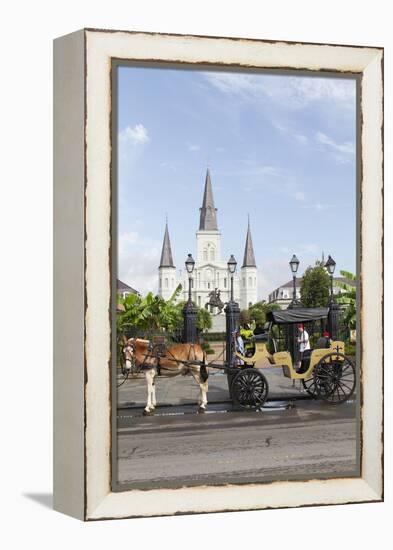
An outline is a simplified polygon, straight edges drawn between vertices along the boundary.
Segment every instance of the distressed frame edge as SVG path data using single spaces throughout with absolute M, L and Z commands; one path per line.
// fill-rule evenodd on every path
M 139 515 L 134 516 L 126 515 L 124 516 L 123 514 L 115 516 L 111 515 L 106 515 L 107 509 L 106 503 L 110 505 L 111 496 L 120 493 L 112 493 L 109 491 L 106 496 L 102 499 L 98 506 L 93 507 L 93 508 L 86 512 L 86 519 L 95 519 L 111 517 L 138 517 L 151 515 L 147 513 L 142 513 Z M 372 483 L 372 485 L 368 484 L 365 478 L 359 478 L 358 480 L 362 486 L 364 490 L 366 485 L 370 489 L 369 494 L 369 500 L 366 500 L 369 502 L 382 500 L 383 496 L 383 468 L 380 473 L 382 477 L 378 480 L 382 483 Z M 374 50 L 374 61 L 379 55 L 383 63 L 383 51 L 379 48 L 371 49 L 373 48 L 364 47 L 368 50 Z M 326 500 L 324 496 L 323 500 L 317 503 L 314 498 L 314 505 L 322 504 L 326 504 Z M 169 513 L 157 514 L 151 514 L 152 515 L 171 515 L 176 512 L 167 512 Z M 382 157 L 383 159 L 383 144 L 381 139 L 380 147 Z M 267 506 L 260 505 L 257 509 L 268 508 L 272 506 L 266 505 Z M 381 183 L 381 190 L 383 193 L 383 173 L 380 183 Z M 187 512 L 182 511 L 178 511 L 177 513 L 192 513 L 192 510 L 188 510 Z M 380 216 L 378 219 L 378 228 L 382 233 L 382 229 L 379 224 Z M 138 491 L 125 491 L 128 493 L 132 493 L 136 495 Z M 377 269 L 381 273 L 381 264 L 378 264 Z M 352 502 L 362 502 L 365 500 L 358 500 L 356 499 Z M 221 508 L 216 510 L 209 510 L 209 512 L 218 511 L 222 510 Z M 328 504 L 338 504 L 341 502 L 332 502 Z M 363 75 L 365 71 L 368 65 L 363 68 Z M 286 506 L 277 505 L 276 507 L 284 507 Z M 364 135 L 364 129 L 363 127 L 362 138 Z M 158 490 L 161 494 L 164 490 Z M 344 46 L 344 48 L 349 48 L 351 47 Z M 381 334 L 381 338 L 383 339 L 383 334 Z M 380 430 L 383 431 L 383 425 Z M 196 490 L 195 489 L 189 489 L 192 491 Z M 382 214 L 381 210 L 378 214 Z M 209 487 L 209 491 L 213 488 Z M 247 509 L 255 509 L 250 507 Z M 202 513 L 200 511 L 194 513 Z M 382 98 L 383 96 L 383 89 L 382 91 Z M 383 113 L 381 109 L 381 116 Z M 211 37 L 205 37 L 208 39 Z M 382 293 L 381 297 L 382 299 L 383 295 Z M 249 485 L 245 486 L 249 488 Z M 311 505 L 310 503 L 305 505 Z M 240 510 L 237 507 L 236 510 Z M 264 42 L 262 41 L 256 41 L 259 42 Z M 381 447 L 382 452 L 383 454 L 383 450 Z M 365 158 L 363 155 L 363 160 Z M 381 319 L 381 316 L 378 318 Z M 303 504 L 298 505 L 302 506 Z M 324 485 L 326 486 L 326 482 Z M 382 72 L 381 77 L 382 79 Z M 152 493 L 153 491 L 149 492 Z M 382 206 L 383 209 L 383 203 Z M 383 287 L 382 290 L 383 293 Z M 378 320 L 377 323 L 378 326 Z
M 54 275 L 53 298 L 54 343 L 53 360 L 53 506 L 55 510 L 82 520 L 86 518 L 85 455 L 85 432 L 84 389 L 85 384 L 84 361 L 85 252 L 84 248 L 85 124 L 85 32 L 81 30 L 53 40 L 53 117 L 54 121 L 53 166 L 53 204 L 54 226 L 53 233 Z

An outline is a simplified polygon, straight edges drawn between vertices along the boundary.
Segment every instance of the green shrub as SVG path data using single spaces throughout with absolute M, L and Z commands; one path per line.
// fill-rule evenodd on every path
M 205 342 L 220 341 L 225 341 L 226 337 L 226 333 L 224 332 L 211 332 L 207 333 L 203 333 L 201 336 L 201 340 Z
M 351 356 L 356 356 L 356 344 L 355 344 L 351 342 L 345 342 L 345 354 Z

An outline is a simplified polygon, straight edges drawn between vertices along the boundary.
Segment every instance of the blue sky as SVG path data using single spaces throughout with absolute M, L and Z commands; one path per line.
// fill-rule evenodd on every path
M 164 68 L 120 67 L 118 74 L 118 247 L 118 277 L 142 292 L 157 291 L 157 270 L 167 214 L 174 258 L 176 268 L 182 269 L 188 252 L 195 254 L 196 241 L 206 168 L 210 168 L 224 258 L 233 253 L 240 264 L 243 256 L 248 213 L 250 217 L 256 259 L 259 270 L 259 298 L 266 298 L 269 292 L 290 279 L 289 260 L 294 252 L 300 260 L 300 273 L 322 256 L 322 251 L 333 256 L 339 268 L 355 272 L 356 258 L 356 173 L 355 169 L 356 115 L 356 84 L 354 79 L 344 79 L 237 72 L 179 70 Z

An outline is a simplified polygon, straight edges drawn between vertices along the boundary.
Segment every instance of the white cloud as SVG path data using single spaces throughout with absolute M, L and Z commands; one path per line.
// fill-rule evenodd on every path
M 294 133 L 293 135 L 292 133 L 293 138 L 299 142 L 303 144 L 304 144 L 308 143 L 308 139 L 305 135 L 301 134 Z
M 317 142 L 321 144 L 324 148 L 334 154 L 337 161 L 341 163 L 350 162 L 354 159 L 355 155 L 355 145 L 353 141 L 348 141 L 341 143 L 336 142 L 331 138 L 325 134 L 321 132 L 317 132 L 316 135 Z
M 205 74 L 205 78 L 216 88 L 225 93 L 233 94 L 237 95 L 245 93 L 247 94 L 252 93 L 253 85 L 253 77 L 254 76 L 240 73 L 209 72 Z
M 354 155 L 355 151 L 354 142 L 345 142 L 341 144 L 337 143 L 325 134 L 321 132 L 317 132 L 317 138 L 320 143 L 327 145 L 340 152 L 346 154 Z
M 306 197 L 304 192 L 302 191 L 296 191 L 293 196 L 294 196 L 295 200 L 300 201 L 305 201 Z
M 156 293 L 158 285 L 158 268 L 162 245 L 159 241 L 143 237 L 141 233 L 137 231 L 130 231 L 119 235 L 118 244 L 118 278 L 143 294 L 150 292 Z
M 291 77 L 289 86 L 293 96 L 297 97 L 300 102 L 305 102 L 316 101 L 326 99 L 334 100 L 343 104 L 350 103 L 354 103 L 356 92 L 356 85 L 354 80 L 330 78 L 298 77 Z
M 350 79 L 337 79 L 329 77 L 322 78 L 269 75 L 260 75 L 240 73 L 221 73 L 206 73 L 205 77 L 212 86 L 226 94 L 236 95 L 245 100 L 259 101 L 268 98 L 275 102 L 279 101 L 289 109 L 299 109 L 318 101 L 333 101 L 338 105 L 351 108 L 355 108 L 356 86 L 355 81 Z
M 317 244 L 313 243 L 308 243 L 310 244 L 301 244 L 299 247 L 299 253 L 302 254 L 307 254 L 312 255 L 317 254 L 320 249 L 320 248 Z
M 322 211 L 332 207 L 332 205 L 320 203 L 321 202 L 316 202 L 318 203 L 311 203 L 303 205 L 303 208 L 306 208 L 318 211 Z
M 118 243 L 118 250 L 120 254 L 121 254 L 126 251 L 129 246 L 134 244 L 138 242 L 139 238 L 139 234 L 135 231 L 131 231 L 131 232 L 124 233 L 119 236 Z
M 288 254 L 288 259 L 272 259 L 269 261 L 258 266 L 258 293 L 259 299 L 268 300 L 268 295 L 279 286 L 286 283 L 290 279 L 289 260 L 290 256 Z
M 200 146 L 196 144 L 192 144 L 188 145 L 188 150 L 192 152 L 195 152 L 200 150 Z
M 136 124 L 134 127 L 128 126 L 119 132 L 119 141 L 125 143 L 130 143 L 134 145 L 139 145 L 144 144 L 150 141 L 150 137 L 149 137 L 147 129 L 141 124 Z
M 284 135 L 288 137 L 293 139 L 299 143 L 303 145 L 307 144 L 309 142 L 308 137 L 303 134 L 299 133 L 288 127 L 274 121 L 272 122 L 273 126 L 280 132 Z
M 281 169 L 273 165 L 260 164 L 254 160 L 250 159 L 244 159 L 239 162 L 246 167 L 229 171 L 219 171 L 215 173 L 222 175 L 233 177 L 254 176 L 271 176 L 278 177 L 283 175 Z
M 300 261 L 299 276 L 301 276 L 309 265 L 314 265 L 316 260 L 320 259 L 321 254 L 321 250 L 320 246 L 314 243 L 304 243 L 296 245 L 296 249 L 288 247 L 281 247 L 278 251 L 280 257 L 274 258 L 267 260 L 258 266 L 258 293 L 259 299 L 268 299 L 268 295 L 274 290 L 292 279 L 289 264 L 290 259 L 295 252 Z

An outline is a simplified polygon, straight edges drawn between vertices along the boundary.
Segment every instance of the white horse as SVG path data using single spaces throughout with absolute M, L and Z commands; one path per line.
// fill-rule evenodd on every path
M 147 384 L 147 403 L 143 413 L 146 415 L 152 415 L 156 406 L 155 380 L 159 371 L 161 376 L 170 377 L 179 375 L 191 374 L 199 386 L 200 389 L 198 403 L 199 407 L 199 412 L 205 412 L 207 405 L 208 379 L 208 372 L 206 366 L 205 355 L 200 345 L 187 343 L 183 344 L 175 344 L 168 348 L 166 348 L 159 354 L 155 353 L 149 340 L 134 338 L 128 339 L 124 338 L 124 343 L 123 352 L 127 370 L 131 370 L 133 365 L 145 373 Z

